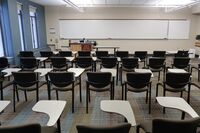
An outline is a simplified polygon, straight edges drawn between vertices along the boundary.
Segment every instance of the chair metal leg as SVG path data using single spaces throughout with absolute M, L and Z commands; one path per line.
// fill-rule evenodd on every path
M 147 105 L 148 99 L 148 89 L 146 92 L 146 100 L 145 101 Z
M 39 99 L 39 90 L 37 88 L 36 93 L 36 100 L 38 103 Z
M 125 83 L 125 100 L 127 100 L 127 93 L 128 89 L 127 91 L 127 85 Z
M 158 73 L 158 82 L 160 79 L 160 70 Z
M 1 81 L 0 84 L 1 97 L 1 100 L 3 100 L 3 81 Z
M 74 113 L 74 87 L 72 90 L 72 113 Z
M 163 92 L 163 96 L 167 95 L 166 94 L 166 90 L 164 88 Z M 165 107 L 163 107 L 163 114 L 165 114 Z
M 79 76 L 79 85 L 80 97 L 80 102 L 82 102 L 82 95 L 81 82 L 81 76 Z
M 14 113 L 16 111 L 15 108 L 15 93 L 16 87 L 17 86 L 13 85 L 13 107 Z
M 51 91 L 50 84 L 51 83 L 47 82 L 47 88 L 48 96 L 48 100 L 51 100 Z
M 24 91 L 25 101 L 27 101 L 27 94 L 26 90 Z
M 124 85 L 122 85 L 122 101 L 124 98 Z
M 112 99 L 114 100 L 115 95 L 115 91 L 114 84 L 115 86 L 114 82 L 115 78 L 113 76 L 113 80 L 111 84 L 112 92 Z
M 87 87 L 86 89 L 86 113 L 88 113 L 88 95 L 89 91 Z
M 182 99 L 183 95 L 183 91 L 181 91 L 180 96 Z
M 60 118 L 59 118 L 57 122 L 57 127 L 58 133 L 61 133 L 61 129 Z
M 56 92 L 56 99 L 59 100 L 58 91 L 57 89 Z
M 17 96 L 17 100 L 19 103 L 19 94 L 17 89 L 15 90 L 16 92 Z M 17 87 L 16 86 L 16 88 L 17 88 Z
M 151 84 L 149 87 L 149 115 L 151 112 Z

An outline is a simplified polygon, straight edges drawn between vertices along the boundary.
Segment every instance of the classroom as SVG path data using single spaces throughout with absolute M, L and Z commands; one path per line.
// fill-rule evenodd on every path
M 200 133 L 200 105 L 200 0 L 0 0 L 0 122 L 0 133 L 18 133 L 22 132 L 37 133 L 170 133 Z

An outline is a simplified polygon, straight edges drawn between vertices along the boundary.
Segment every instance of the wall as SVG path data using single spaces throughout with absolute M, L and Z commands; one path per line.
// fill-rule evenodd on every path
M 22 3 L 23 7 L 22 16 L 23 20 L 23 26 L 25 43 L 27 50 L 33 51 L 37 53 L 40 50 L 45 49 L 47 48 L 46 37 L 45 17 L 45 12 L 44 7 L 34 3 L 27 0 L 2 0 L 3 14 L 4 22 L 4 26 L 5 35 L 4 33 L 5 38 L 6 52 L 6 56 L 10 56 L 14 57 L 14 63 L 18 65 L 19 61 L 18 55 L 21 50 L 20 32 L 19 27 L 17 9 L 17 2 L 18 2 Z M 38 30 L 39 36 L 38 34 L 39 40 L 39 49 L 33 49 L 32 46 L 31 30 L 30 26 L 29 7 L 30 5 L 35 6 L 37 9 L 37 18 Z
M 49 6 L 45 7 L 46 16 L 47 44 L 51 44 L 55 43 L 56 39 L 58 39 L 59 46 L 58 47 L 62 45 L 68 45 L 68 41 L 66 40 L 59 40 L 59 19 L 189 19 L 191 22 L 190 35 L 190 39 L 184 40 L 97 40 L 98 45 L 109 45 L 120 46 L 120 50 L 128 50 L 132 53 L 137 50 L 148 50 L 150 54 L 154 50 L 173 50 L 184 49 L 195 48 L 194 45 L 196 33 L 197 17 L 191 13 L 190 9 L 185 9 L 170 13 L 165 13 L 163 9 L 159 8 L 141 8 L 119 7 L 105 8 L 100 7 L 96 8 L 85 8 L 85 12 L 81 13 L 71 8 L 68 8 L 64 6 L 62 7 L 58 7 Z M 49 32 L 49 28 L 55 28 L 56 33 L 54 34 L 50 34 Z

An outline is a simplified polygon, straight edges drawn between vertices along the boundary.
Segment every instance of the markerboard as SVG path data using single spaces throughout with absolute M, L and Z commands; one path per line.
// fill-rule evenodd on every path
M 170 19 L 169 24 L 168 39 L 189 39 L 190 23 L 190 21 L 188 20 L 183 21 L 177 20 L 171 20 Z
M 60 34 L 60 38 L 69 39 L 78 39 L 82 38 L 93 39 L 167 39 L 169 36 L 169 20 L 73 20 L 61 19 L 60 21 L 59 19 Z

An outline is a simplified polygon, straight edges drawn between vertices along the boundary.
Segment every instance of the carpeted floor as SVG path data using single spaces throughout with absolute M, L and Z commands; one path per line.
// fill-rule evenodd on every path
M 65 92 L 59 93 L 60 100 L 66 100 L 67 104 L 61 116 L 61 123 L 62 133 L 76 133 L 76 125 L 79 124 L 106 125 L 106 126 L 113 125 L 124 122 L 124 118 L 122 116 L 115 114 L 106 113 L 100 110 L 100 101 L 103 100 L 109 99 L 109 95 L 108 92 L 97 93 L 93 92 L 91 94 L 91 102 L 89 105 L 89 112 L 90 113 L 86 114 L 86 110 L 85 105 L 86 107 L 85 90 L 85 72 L 82 76 L 82 97 L 83 101 L 80 104 L 79 97 L 79 89 L 76 85 L 75 92 L 75 111 L 76 112 L 72 113 L 71 108 L 71 92 Z M 28 102 L 25 102 L 24 93 L 20 91 L 20 100 L 17 104 L 15 114 L 13 111 L 13 107 L 12 103 L 2 112 L 0 116 L 0 120 L 2 124 L 2 126 L 7 125 L 18 125 L 26 123 L 34 123 L 38 122 L 42 125 L 46 124 L 48 120 L 48 116 L 44 114 L 40 113 L 33 112 L 32 108 L 36 102 L 35 92 L 28 92 Z M 145 93 L 128 93 L 128 100 L 131 105 L 136 118 L 136 122 L 139 123 L 146 120 L 150 120 L 157 117 L 175 119 L 181 119 L 181 112 L 177 110 L 173 109 L 166 109 L 166 114 L 162 114 L 162 107 L 157 103 L 155 103 L 155 89 L 157 81 L 157 72 L 152 79 L 153 84 L 152 85 L 152 113 L 148 115 L 148 104 L 145 103 Z M 200 90 L 192 86 L 191 97 L 191 105 L 196 112 L 200 115 Z M 47 86 L 45 85 L 40 88 L 40 92 L 39 94 L 40 100 L 48 100 L 47 91 Z M 12 100 L 12 85 L 4 89 L 4 100 Z M 121 86 L 115 86 L 115 99 L 121 99 Z M 192 76 L 192 81 L 200 85 L 197 81 L 197 71 L 195 70 Z M 198 59 L 191 60 L 192 66 L 197 66 L 198 62 Z M 167 93 L 167 96 L 179 96 L 179 94 Z M 55 91 L 52 91 L 51 96 L 52 94 L 52 99 L 56 99 Z M 167 58 L 167 65 L 171 64 L 171 58 Z M 135 128 L 132 127 L 130 132 L 135 133 Z M 184 92 L 184 99 L 187 99 L 187 94 Z M 192 118 L 188 115 L 186 115 L 186 119 Z M 140 67 L 144 66 L 140 63 Z M 162 95 L 162 91 L 160 91 L 160 95 Z

